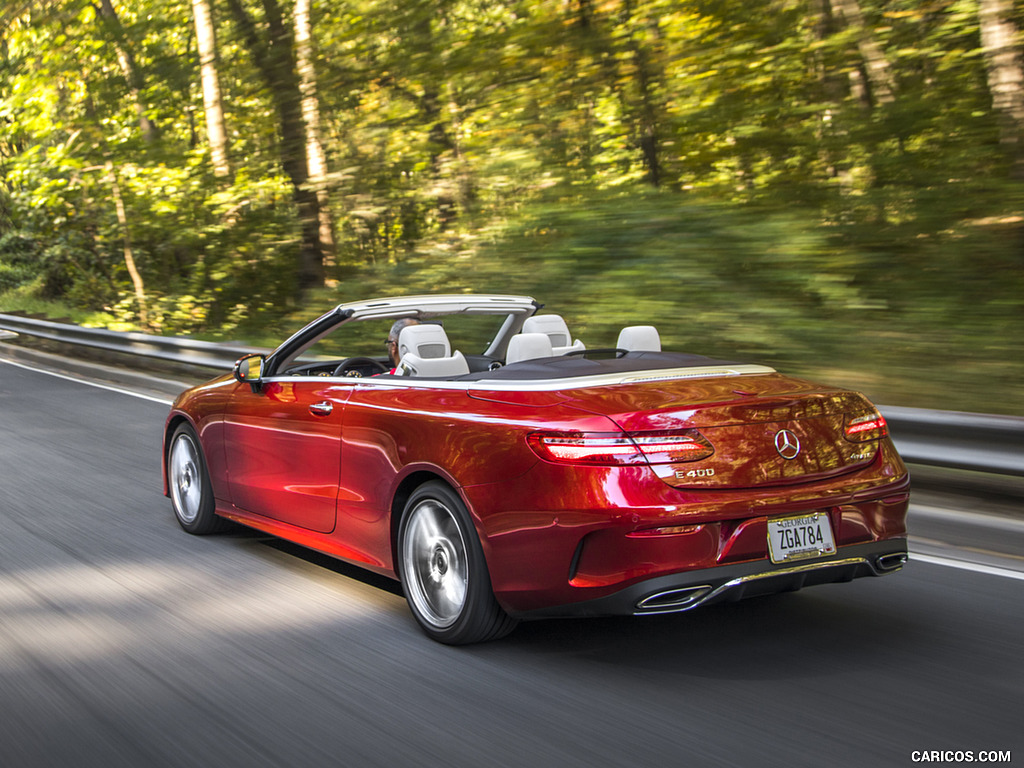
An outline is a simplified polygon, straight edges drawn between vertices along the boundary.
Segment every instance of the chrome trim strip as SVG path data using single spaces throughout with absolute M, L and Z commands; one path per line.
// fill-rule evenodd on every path
M 490 381 L 483 379 L 468 383 L 470 391 L 555 391 L 579 389 L 598 386 L 610 386 L 651 381 L 659 381 L 775 373 L 774 369 L 763 365 L 747 364 L 732 366 L 703 366 L 657 370 L 653 370 L 646 374 L 640 372 L 618 373 L 534 381 L 514 381 L 506 380 Z
M 676 369 L 667 369 L 659 373 L 651 375 L 639 375 L 625 376 L 620 383 L 632 383 L 706 377 L 713 376 L 727 376 L 775 373 L 775 369 L 767 366 L 754 364 L 744 364 L 726 367 L 716 366 L 704 366 Z
M 461 390 L 469 392 L 520 391 L 559 391 L 656 381 L 766 374 L 774 373 L 775 369 L 765 366 L 749 364 L 733 366 L 707 366 L 661 370 L 646 376 L 634 373 L 622 374 L 610 374 L 541 380 L 501 380 L 447 381 L 417 379 L 413 377 L 368 377 L 352 379 L 316 376 L 276 376 L 262 381 L 296 382 L 309 381 L 323 382 L 327 379 L 332 379 L 333 383 L 391 387 Z
M 886 573 L 893 572 L 902 568 L 906 563 L 908 559 L 908 554 L 902 552 L 884 555 L 877 558 L 877 567 Z
M 668 607 L 658 610 L 636 610 L 633 615 L 653 615 L 683 612 L 700 606 L 730 590 L 748 583 L 770 578 L 820 570 L 826 570 L 830 568 L 867 564 L 875 575 L 892 572 L 888 571 L 879 572 L 867 557 L 852 557 L 839 560 L 815 563 L 810 563 L 797 566 L 745 575 L 731 580 L 721 585 L 694 602 L 677 607 Z M 637 608 L 648 598 L 637 602 Z
M 636 604 L 637 609 L 644 609 L 643 613 L 651 613 L 656 611 L 665 612 L 677 612 L 685 609 L 701 599 L 704 595 L 712 590 L 711 585 L 700 585 L 689 587 L 659 591 L 640 600 Z M 649 609 L 647 604 L 670 595 L 678 595 L 683 596 L 678 599 L 653 606 Z

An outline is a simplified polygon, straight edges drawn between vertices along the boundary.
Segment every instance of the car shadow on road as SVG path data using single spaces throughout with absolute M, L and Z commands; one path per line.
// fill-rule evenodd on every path
M 934 628 L 878 593 L 872 595 L 869 585 L 845 584 L 816 587 L 812 590 L 748 599 L 737 603 L 712 606 L 677 615 L 536 621 L 523 623 L 504 643 L 507 649 L 521 649 L 533 654 L 567 655 L 591 662 L 604 662 L 631 669 L 718 679 L 788 679 L 835 671 L 838 662 L 846 669 L 868 668 L 878 664 L 881 647 L 887 657 L 910 654 L 933 634 Z
M 258 545 L 256 552 L 260 550 L 276 552 L 363 584 L 400 597 L 404 597 L 400 583 L 390 578 L 377 574 L 298 544 L 253 530 L 238 526 L 236 530 L 230 531 L 229 535 L 240 540 L 249 540 Z
M 886 655 L 909 653 L 934 636 L 934 627 L 898 601 L 882 581 L 867 579 L 845 584 L 817 586 L 811 589 L 717 605 L 675 615 L 523 621 L 507 639 L 457 650 L 484 656 L 524 653 L 535 659 L 546 656 L 573 657 L 589 662 L 605 662 L 621 667 L 721 679 L 777 679 L 813 675 L 833 669 L 839 660 L 846 669 L 877 665 L 879 646 L 884 643 Z M 394 596 L 403 597 L 400 583 L 284 540 L 241 529 L 233 536 L 254 543 L 258 552 L 281 554 Z M 681 663 L 685 659 L 701 659 L 699 664 Z

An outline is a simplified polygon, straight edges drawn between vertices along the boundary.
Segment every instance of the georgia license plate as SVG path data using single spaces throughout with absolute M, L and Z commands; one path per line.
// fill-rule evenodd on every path
M 779 563 L 834 554 L 836 549 L 828 515 L 822 511 L 795 517 L 768 519 L 768 540 L 770 557 L 773 563 Z

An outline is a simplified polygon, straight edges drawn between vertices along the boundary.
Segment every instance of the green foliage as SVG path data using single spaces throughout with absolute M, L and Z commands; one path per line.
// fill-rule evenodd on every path
M 35 275 L 33 264 L 35 260 L 35 244 L 31 241 L 17 233 L 9 232 L 0 236 L 0 292 L 4 292 L 18 287 L 32 280 Z
M 0 308 L 51 300 L 66 313 L 93 312 L 120 327 L 138 327 L 145 307 L 149 331 L 273 340 L 333 302 L 379 294 L 443 290 L 529 292 L 565 313 L 588 344 L 611 344 L 621 324 L 655 322 L 671 347 L 771 362 L 861 385 L 893 403 L 944 405 L 950 394 L 992 410 L 1021 411 L 1022 269 L 1024 125 L 1015 140 L 990 93 L 976 0 L 858 0 L 863 28 L 832 12 L 830 0 L 580 0 L 569 3 L 484 0 L 360 0 L 314 5 L 314 38 L 322 137 L 330 172 L 318 189 L 330 203 L 336 246 L 326 273 L 336 288 L 299 295 L 298 272 L 306 236 L 291 169 L 283 161 L 279 101 L 288 82 L 267 84 L 229 9 L 216 3 L 219 75 L 230 141 L 231 177 L 216 177 L 210 168 L 191 3 L 179 0 L 114 1 L 118 23 L 97 19 L 97 4 L 71 0 L 34 1 L 2 13 L 0 32 Z M 265 7 L 247 0 L 239 4 L 262 24 Z M 127 264 L 136 265 L 146 307 L 141 306 Z M 1009 20 L 1020 31 L 1024 16 L 1018 6 Z

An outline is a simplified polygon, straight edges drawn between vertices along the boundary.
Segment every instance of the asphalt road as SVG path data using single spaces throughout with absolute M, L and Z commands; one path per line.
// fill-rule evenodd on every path
M 248 531 L 197 539 L 180 531 L 160 487 L 160 433 L 168 405 L 12 366 L 0 360 L 0 765 L 9 768 L 56 766 L 368 766 L 409 767 L 572 766 L 913 766 L 916 750 L 1009 751 L 1014 763 L 1024 763 L 1024 667 L 1021 656 L 1024 621 L 1024 525 L 995 515 L 965 527 L 958 510 L 914 509 L 916 558 L 901 573 L 671 616 L 525 623 L 508 640 L 458 650 L 434 644 L 420 633 L 393 583 Z

